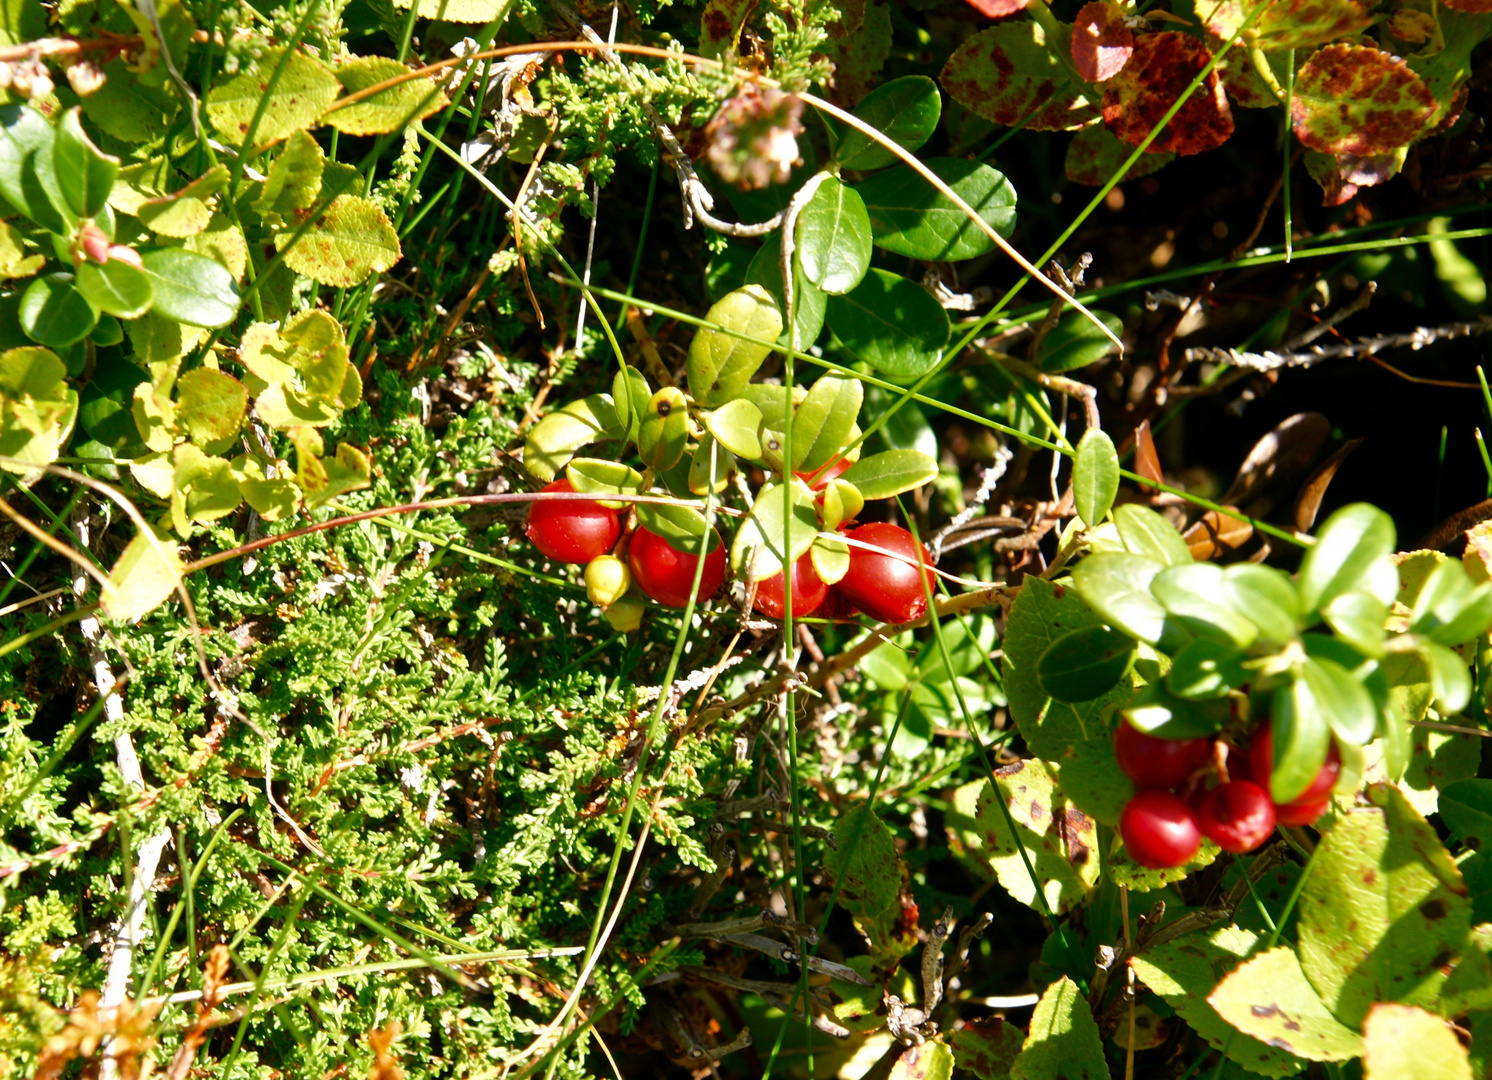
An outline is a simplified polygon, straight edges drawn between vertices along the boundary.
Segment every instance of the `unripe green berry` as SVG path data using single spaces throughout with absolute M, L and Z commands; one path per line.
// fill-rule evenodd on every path
M 620 632 L 631 632 L 637 630 L 640 626 L 645 605 L 641 600 L 631 597 L 623 597 L 613 602 L 604 612 L 606 617 L 612 628 Z
M 592 559 L 587 565 L 584 576 L 589 599 L 604 610 L 611 608 L 627 591 L 631 584 L 631 573 L 625 562 L 614 555 L 604 554 Z

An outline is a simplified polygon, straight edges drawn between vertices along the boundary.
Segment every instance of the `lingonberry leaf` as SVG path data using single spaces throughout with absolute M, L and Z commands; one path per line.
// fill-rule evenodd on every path
M 1198 39 L 1181 31 L 1165 31 L 1137 37 L 1130 62 L 1103 86 L 1102 112 L 1105 125 L 1121 141 L 1138 146 L 1212 59 L 1211 51 Z M 1172 151 L 1185 157 L 1219 147 L 1232 135 L 1234 125 L 1227 97 L 1218 74 L 1214 69 L 1146 149 L 1153 152 Z
M 1080 130 L 1073 138 L 1067 150 L 1064 165 L 1065 175 L 1072 181 L 1096 187 L 1105 185 L 1112 179 L 1133 151 L 1134 146 L 1120 141 L 1103 125 L 1094 125 Z M 1176 155 L 1172 150 L 1156 153 L 1146 152 L 1121 176 L 1120 180 L 1134 180 L 1154 173 L 1175 159 Z
M 850 559 L 850 550 L 848 545 L 836 535 L 820 532 L 815 538 L 809 550 L 814 570 L 822 581 L 831 585 L 842 580 L 849 567 Z
M 638 523 L 649 531 L 658 535 L 677 551 L 694 554 L 699 551 L 701 537 L 706 539 L 706 552 L 713 551 L 720 543 L 718 532 L 710 528 L 704 515 L 692 505 L 681 503 L 638 503 L 636 509 Z
M 57 123 L 53 153 L 53 165 L 64 196 L 73 215 L 78 218 L 91 218 L 102 211 L 107 201 L 119 168 L 119 158 L 105 154 L 96 147 L 82 128 L 79 109 L 75 107 L 65 112 Z
M 823 329 L 828 297 L 826 293 L 811 282 L 803 271 L 801 260 L 795 257 L 794 302 L 794 316 L 800 348 L 807 348 L 817 341 Z M 746 269 L 745 284 L 763 289 L 768 293 L 779 311 L 785 311 L 781 271 L 781 232 L 773 233 L 759 248 Z M 779 340 L 786 340 L 785 330 Z
M 793 470 L 801 472 L 811 472 L 820 468 L 834 458 L 849 440 L 861 408 L 863 389 L 860 380 L 830 372 L 823 375 L 815 382 L 795 412 L 793 424 Z
M 893 450 L 863 457 L 846 471 L 840 479 L 856 488 L 865 499 L 889 498 L 914 489 L 935 479 L 939 471 L 936 460 L 914 450 Z
M 21 297 L 18 313 L 21 328 L 31 340 L 57 349 L 81 340 L 91 331 L 98 318 L 98 312 L 79 289 L 73 274 L 60 271 L 39 277 L 30 283 Z
M 154 293 L 153 311 L 170 319 L 195 326 L 216 327 L 227 325 L 238 312 L 239 288 L 228 270 L 214 259 L 178 248 L 161 248 L 141 253 L 144 270 L 149 277 Z
M 743 398 L 738 398 L 705 415 L 705 424 L 709 431 L 728 451 L 751 460 L 760 457 L 761 449 L 758 433 L 762 423 L 761 411 L 751 402 Z
M 1073 570 L 1074 583 L 1083 600 L 1106 622 L 1140 640 L 1155 644 L 1167 633 L 1168 616 L 1166 610 L 1151 594 L 1150 587 L 1153 580 L 1166 566 L 1160 560 L 1129 552 L 1102 552 L 1083 559 Z
M 1168 692 L 1178 697 L 1193 700 L 1207 700 L 1223 697 L 1231 690 L 1248 682 L 1248 672 L 1240 664 L 1247 656 L 1241 649 L 1231 644 L 1200 638 L 1185 645 L 1173 658 L 1165 683 Z
M 548 483 L 580 447 L 601 439 L 619 437 L 621 427 L 610 395 L 598 394 L 572 402 L 546 415 L 530 429 L 524 445 L 524 465 L 531 474 Z
M 866 96 L 855 109 L 853 114 L 910 152 L 924 144 L 936 128 L 941 112 L 941 99 L 935 82 L 924 75 L 906 76 L 886 82 Z M 866 171 L 891 165 L 898 160 L 894 153 L 855 128 L 845 130 L 836 148 L 835 159 L 842 168 Z
M 1271 797 L 1279 804 L 1290 802 L 1302 794 L 1311 784 L 1327 758 L 1331 740 L 1330 714 L 1331 702 L 1323 699 L 1321 681 L 1303 678 L 1298 669 L 1287 682 L 1277 686 L 1272 695 L 1273 760 L 1269 786 Z
M 1134 35 L 1126 24 L 1124 10 L 1117 5 L 1099 0 L 1093 0 L 1080 9 L 1073 23 L 1071 48 L 1072 58 L 1079 75 L 1089 82 L 1101 83 L 1117 75 L 1127 64 L 1134 50 Z
M 102 265 L 86 261 L 78 267 L 75 282 L 76 288 L 95 309 L 123 318 L 135 318 L 148 311 L 154 300 L 154 290 L 150 279 L 142 269 L 124 261 L 113 259 Z
M 1118 490 L 1119 478 L 1119 461 L 1113 442 L 1101 428 L 1093 427 L 1087 430 L 1076 448 L 1072 478 L 1075 506 L 1083 522 L 1090 527 L 1099 523 L 1108 514 Z
M 691 344 L 688 361 L 688 385 L 695 400 L 706 406 L 715 406 L 735 398 L 765 360 L 772 346 L 735 337 L 726 330 L 748 335 L 762 342 L 775 342 L 782 331 L 783 319 L 771 294 L 759 285 L 748 285 L 729 294 L 710 308 L 706 319 L 722 329 L 707 327 L 698 330 Z
M 876 246 L 908 257 L 927 260 L 958 261 L 975 257 L 994 249 L 994 241 L 968 217 L 966 213 L 908 165 L 901 165 L 860 182 L 856 187 L 864 201 Z M 1000 172 L 985 164 L 964 159 L 938 158 L 924 163 L 1000 236 L 1009 236 L 1015 227 L 1016 191 Z
M 637 494 L 641 492 L 642 474 L 622 463 L 610 460 L 584 457 L 572 458 L 565 468 L 565 476 L 577 492 L 619 494 Z M 601 505 L 616 509 L 626 508 L 633 504 L 618 501 L 601 499 L 597 500 Z
M 1307 148 L 1331 154 L 1379 155 L 1406 145 L 1425 130 L 1439 106 L 1423 80 L 1404 61 L 1373 47 L 1337 44 L 1320 49 L 1307 58 L 1297 74 L 1291 104 L 1291 119 L 1296 135 Z
M 1156 511 L 1137 503 L 1127 503 L 1114 509 L 1115 522 L 1126 550 L 1158 561 L 1167 566 L 1187 565 L 1192 562 L 1189 550 L 1174 526 Z
M 885 270 L 872 268 L 858 287 L 847 295 L 829 297 L 827 320 L 836 337 L 861 360 L 890 378 L 908 382 L 921 376 L 937 364 L 951 331 L 947 313 L 932 295 L 912 281 Z
M 1249 34 L 1250 42 L 1265 50 L 1310 48 L 1343 38 L 1356 37 L 1374 21 L 1366 8 L 1352 0 L 1271 0 L 1254 20 Z M 1233 39 L 1254 9 L 1244 0 L 1223 0 L 1214 7 L 1209 6 L 1205 26 L 1210 33 L 1224 40 Z
M 731 550 L 731 566 L 736 573 L 762 578 L 781 572 L 784 565 L 796 562 L 812 545 L 819 528 L 812 495 L 804 485 L 794 482 L 792 486 L 792 515 L 788 517 L 782 484 L 767 484 L 758 491 L 748 516 L 739 527 Z
M 1085 367 L 1116 352 L 1117 348 L 1112 339 L 1082 313 L 1071 311 L 1065 313 L 1054 327 L 1042 337 L 1036 351 L 1036 358 L 1043 371 L 1056 374 Z M 1123 322 L 1111 313 L 1094 309 L 1093 314 L 1116 336 L 1123 335 Z
M 1379 564 L 1387 559 L 1394 547 L 1396 532 L 1392 517 L 1367 503 L 1355 503 L 1336 511 L 1323 526 L 1302 562 L 1297 579 L 1304 611 L 1317 610 L 1337 595 L 1350 589 L 1366 587 Z M 1393 589 L 1387 599 L 1391 601 L 1398 590 L 1398 576 L 1395 570 Z
M 0 106 L 0 194 L 27 218 L 50 231 L 61 233 L 67 230 L 68 203 L 59 185 L 53 163 L 54 129 L 38 110 L 22 105 Z
M 1361 1054 L 1361 1041 L 1357 1032 L 1337 1019 L 1307 978 L 1296 952 L 1288 946 L 1279 946 L 1253 958 L 1223 978 L 1205 999 L 1231 1026 L 1254 1039 L 1308 1061 L 1344 1061 Z
M 1098 117 L 1097 109 L 1068 79 L 1052 50 L 1064 46 L 1066 42 L 1049 42 L 1041 26 L 1033 21 L 1018 21 L 996 25 L 969 38 L 954 51 L 939 76 L 944 88 L 964 107 L 1000 125 L 1035 131 L 1077 130 Z
M 1257 635 L 1257 629 L 1253 623 L 1231 607 L 1223 592 L 1224 568 L 1212 563 L 1199 563 L 1188 560 L 1168 567 L 1155 577 L 1151 584 L 1152 595 L 1191 632 L 1217 641 L 1249 647 Z M 1119 529 L 1124 536 L 1124 525 Z
M 690 460 L 686 485 L 691 495 L 701 496 L 711 493 L 718 494 L 723 491 L 736 471 L 736 456 L 707 431 L 700 437 L 698 445 Z
M 689 433 L 687 402 L 682 392 L 675 387 L 663 387 L 655 393 L 641 415 L 637 440 L 638 452 L 645 465 L 660 474 L 672 468 L 683 458 Z
M 1055 700 L 1069 702 L 1090 701 L 1107 693 L 1120 684 L 1135 660 L 1135 641 L 1126 635 L 1102 626 L 1091 626 L 1071 631 L 1058 638 L 1042 653 L 1037 665 L 1037 676 L 1042 689 Z
M 861 194 L 835 177 L 827 177 L 819 184 L 799 217 L 796 236 L 797 255 L 807 279 L 827 294 L 843 294 L 853 289 L 865 275 L 870 263 L 872 248 L 871 224 Z

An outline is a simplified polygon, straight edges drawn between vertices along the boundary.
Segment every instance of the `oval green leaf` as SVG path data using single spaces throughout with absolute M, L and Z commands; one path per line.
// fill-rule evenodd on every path
M 1044 372 L 1059 373 L 1084 367 L 1113 354 L 1117 350 L 1112 340 L 1082 312 L 1072 311 L 1064 314 L 1053 329 L 1042 338 L 1037 350 L 1037 361 Z M 1117 337 L 1123 333 L 1123 325 L 1120 319 L 1111 313 L 1096 310 L 1092 313 Z
M 834 177 L 828 177 L 820 183 L 799 216 L 796 233 L 797 256 L 807 279 L 828 294 L 846 294 L 861 281 L 869 267 L 872 250 L 871 228 L 865 205 L 858 193 Z
M 902 165 L 859 182 L 855 187 L 864 201 L 876 246 L 916 259 L 959 262 L 994 250 L 995 243 L 966 213 L 908 165 Z M 1009 237 L 1015 225 L 1016 192 L 1007 179 L 989 165 L 960 158 L 927 160 L 926 166 L 985 221 L 998 236 Z
M 772 295 L 760 285 L 748 285 L 730 293 L 710 308 L 705 318 L 720 329 L 705 327 L 697 332 L 690 346 L 687 368 L 688 385 L 695 400 L 706 407 L 722 404 L 736 397 L 761 365 L 782 331 L 783 321 Z M 748 341 L 724 331 L 747 335 L 757 341 Z
M 795 257 L 795 285 L 794 320 L 797 330 L 799 348 L 807 348 L 816 342 L 823 330 L 828 295 L 809 281 L 804 273 L 801 260 Z M 748 285 L 756 285 L 767 290 L 781 310 L 785 310 L 781 271 L 781 231 L 774 233 L 764 242 L 747 268 L 746 281 Z M 779 338 L 779 342 L 786 344 L 787 335 L 784 331 Z
M 162 248 L 141 253 L 142 263 L 155 293 L 154 312 L 176 321 L 207 328 L 226 326 L 237 313 L 239 302 L 238 286 L 230 272 L 215 259 L 181 248 Z
M 1225 568 L 1220 598 L 1255 624 L 1264 639 L 1282 645 L 1296 636 L 1300 614 L 1300 601 L 1293 582 L 1282 570 L 1255 564 L 1243 563 Z
M 1089 556 L 1077 564 L 1073 571 L 1073 579 L 1080 596 L 1104 621 L 1142 641 L 1155 645 L 1167 631 L 1167 611 L 1151 594 L 1150 587 L 1154 579 L 1165 567 L 1159 560 L 1132 553 L 1105 552 Z
M 1272 726 L 1273 761 L 1270 782 L 1271 799 L 1278 804 L 1293 801 L 1308 788 L 1324 763 L 1329 749 L 1331 730 L 1328 721 L 1329 705 L 1318 697 L 1319 680 L 1308 680 L 1298 674 L 1291 681 L 1276 688 L 1273 695 Z
M 1083 522 L 1090 528 L 1102 521 L 1112 506 L 1119 484 L 1119 461 L 1115 447 L 1109 436 L 1099 428 L 1094 427 L 1087 430 L 1076 448 L 1072 480 L 1076 509 Z
M 98 313 L 78 289 L 73 274 L 59 272 L 39 277 L 31 283 L 21 297 L 18 313 L 21 327 L 28 337 L 44 345 L 59 347 L 66 346 L 85 338 L 97 322 Z
M 1128 551 L 1156 559 L 1169 566 L 1181 565 L 1193 562 L 1189 548 L 1179 532 L 1162 515 L 1140 504 L 1130 503 L 1114 509 L 1114 517 L 1122 541 Z
M 795 412 L 793 426 L 792 468 L 796 471 L 809 472 L 819 469 L 833 459 L 850 439 L 864 397 L 860 380 L 831 372 L 823 375 L 815 382 Z
M 782 484 L 767 484 L 759 490 L 749 514 L 738 530 L 731 549 L 731 566 L 738 575 L 765 578 L 781 572 L 785 564 L 793 563 L 813 546 L 818 530 L 818 522 L 811 493 L 804 486 L 795 482 L 792 486 L 792 515 L 788 516 L 785 496 Z
M 1167 690 L 1177 697 L 1192 700 L 1210 700 L 1224 697 L 1230 690 L 1248 681 L 1249 673 L 1240 663 L 1247 657 L 1243 650 L 1232 645 L 1205 639 L 1198 639 L 1184 646 L 1174 657 L 1165 682 Z
M 761 447 L 758 433 L 762 423 L 762 412 L 750 401 L 744 398 L 738 398 L 703 416 L 705 425 L 710 433 L 728 452 L 750 460 L 757 460 L 761 455 Z
M 1301 598 L 1306 611 L 1318 610 L 1339 594 L 1355 588 L 1366 587 L 1375 562 L 1387 557 L 1394 549 L 1396 533 L 1392 518 L 1383 511 L 1367 503 L 1356 503 L 1342 508 L 1331 515 L 1318 534 L 1314 544 L 1304 557 L 1297 578 Z
M 888 498 L 911 490 L 933 480 L 938 474 L 938 463 L 929 456 L 913 450 L 892 450 L 864 457 L 838 478 L 855 488 L 864 500 Z
M 908 151 L 914 151 L 926 142 L 936 128 L 941 112 L 941 97 L 936 83 L 926 76 L 914 75 L 891 80 L 864 97 L 854 111 L 854 115 Z M 848 127 L 838 144 L 834 158 L 842 168 L 864 171 L 883 168 L 896 162 L 898 158 L 892 151 L 857 129 Z
M 721 543 L 718 532 L 709 527 L 706 517 L 691 505 L 681 502 L 677 503 L 636 503 L 636 513 L 639 524 L 666 540 L 676 551 L 698 553 L 701 537 L 707 537 L 706 551 L 712 551 Z
M 1151 594 L 1187 628 L 1197 634 L 1222 642 L 1247 647 L 1255 640 L 1258 632 L 1254 624 L 1232 609 L 1222 597 L 1223 568 L 1211 563 L 1193 563 L 1168 566 L 1151 583 Z
M 121 318 L 135 318 L 148 311 L 154 300 L 154 291 L 150 280 L 143 270 L 128 263 L 114 259 L 102 265 L 85 262 L 77 269 L 76 287 L 96 309 Z
M 893 380 L 914 381 L 938 364 L 951 330 L 946 312 L 934 297 L 914 282 L 888 271 L 872 268 L 858 287 L 845 296 L 830 296 L 827 311 L 828 324 L 840 341 L 860 359 Z

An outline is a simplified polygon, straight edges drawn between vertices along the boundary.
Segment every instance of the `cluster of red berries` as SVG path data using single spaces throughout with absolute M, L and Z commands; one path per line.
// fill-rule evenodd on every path
M 630 533 L 625 563 L 611 553 L 622 533 L 625 508 L 612 509 L 597 501 L 573 499 L 538 500 L 530 506 L 526 537 L 547 557 L 556 562 L 587 565 L 587 585 L 593 601 L 608 609 L 621 599 L 633 582 L 646 596 L 669 607 L 682 608 L 688 603 L 700 557 L 696 553 L 677 550 L 665 538 L 640 525 Z M 851 543 L 848 569 L 841 580 L 831 586 L 821 579 L 808 552 L 793 565 L 792 602 L 794 617 L 848 618 L 860 610 L 882 622 L 900 623 L 920 617 L 927 610 L 926 592 L 913 560 L 932 565 L 926 550 L 906 529 L 876 522 L 842 532 Z M 717 532 L 714 549 L 706 553 L 697 596 L 706 600 L 718 591 L 726 576 L 726 552 Z M 754 608 L 767 616 L 780 619 L 785 615 L 784 574 L 780 572 L 757 583 Z M 575 488 L 563 477 L 545 486 L 544 493 L 575 493 Z M 931 588 L 933 576 L 924 568 L 923 575 Z
M 1140 789 L 1127 803 L 1120 816 L 1119 831 L 1132 860 L 1144 866 L 1157 869 L 1181 866 L 1194 857 L 1204 836 L 1229 853 L 1242 854 L 1260 847 L 1278 825 L 1312 824 L 1326 809 L 1341 769 L 1341 758 L 1334 742 L 1327 759 L 1307 790 L 1289 803 L 1275 804 L 1268 793 L 1273 763 L 1272 730 L 1267 722 L 1256 731 L 1246 750 L 1211 738 L 1171 740 L 1151 736 L 1122 721 L 1115 732 L 1115 751 L 1120 768 Z

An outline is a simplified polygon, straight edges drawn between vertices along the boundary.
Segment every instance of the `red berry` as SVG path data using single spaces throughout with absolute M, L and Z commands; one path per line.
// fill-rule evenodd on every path
M 699 556 L 691 552 L 679 552 L 661 537 L 640 526 L 633 532 L 628 553 L 629 563 L 635 584 L 650 598 L 667 606 L 681 608 L 688 604 Z M 715 548 L 705 555 L 698 595 L 700 601 L 708 599 L 720 588 L 725 576 L 726 552 L 717 532 L 714 537 Z
M 527 538 L 548 558 L 558 562 L 582 564 L 608 552 L 620 536 L 619 510 L 610 509 L 592 501 L 539 499 L 530 505 L 526 530 Z M 571 493 L 576 490 L 567 479 L 561 478 L 545 486 L 543 492 Z
M 836 586 L 829 586 L 824 599 L 818 606 L 813 613 L 816 618 L 828 620 L 848 620 L 854 618 L 858 613 L 857 609 L 845 599 Z
M 1197 802 L 1196 815 L 1201 832 L 1224 850 L 1236 854 L 1252 851 L 1263 843 L 1273 831 L 1276 819 L 1274 806 L 1265 790 L 1249 780 L 1233 780 L 1205 793 Z
M 829 483 L 843 474 L 854 464 L 846 458 L 842 457 L 826 468 L 810 471 L 798 472 L 793 475 L 810 484 L 812 491 L 820 492 L 827 488 Z
M 1192 811 L 1180 798 L 1168 791 L 1148 790 L 1139 793 L 1129 800 L 1120 816 L 1119 831 L 1131 858 L 1140 865 L 1155 869 L 1172 868 L 1186 863 L 1197 851 L 1201 842 L 1201 833 Z
M 829 586 L 820 578 L 813 565 L 810 553 L 805 553 L 794 563 L 793 578 L 793 613 L 795 618 L 809 615 L 819 608 L 828 594 Z M 774 619 L 783 619 L 785 612 L 785 604 L 783 584 L 784 574 L 780 571 L 774 575 L 758 582 L 754 606 L 756 610 Z
M 878 551 L 851 544 L 849 568 L 837 588 L 853 605 L 881 622 L 902 623 L 921 617 L 927 611 L 927 599 L 923 584 L 924 577 L 929 587 L 933 585 L 932 574 L 924 570 L 920 577 L 915 561 L 919 560 L 925 566 L 931 565 L 926 551 L 907 530 L 885 523 L 863 525 L 844 534 L 848 539 L 870 545 Z
M 1314 804 L 1327 798 L 1338 779 L 1341 768 L 1341 758 L 1334 739 L 1330 744 L 1326 760 L 1309 786 L 1292 800 L 1292 804 Z M 1272 774 L 1273 762 L 1272 727 L 1266 722 L 1257 732 L 1250 747 L 1250 771 L 1254 780 L 1268 791 Z
M 1211 758 L 1213 740 L 1206 738 L 1176 740 L 1159 738 L 1140 731 L 1121 719 L 1114 736 L 1116 758 L 1122 771 L 1141 787 L 1168 789 L 1178 787 Z
M 1311 825 L 1325 812 L 1331 801 L 1330 796 L 1313 801 L 1299 800 L 1289 803 L 1275 806 L 1275 819 L 1277 824 L 1294 826 Z

